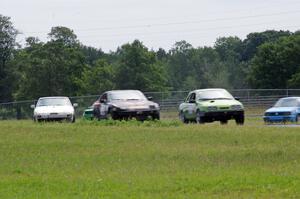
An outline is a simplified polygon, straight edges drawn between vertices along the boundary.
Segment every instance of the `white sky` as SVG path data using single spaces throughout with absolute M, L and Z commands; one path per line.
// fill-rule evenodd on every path
M 79 40 L 85 45 L 91 46 L 102 49 L 107 52 L 111 50 L 114 51 L 119 46 L 137 39 L 141 40 L 148 48 L 157 50 L 160 46 L 167 50 L 171 48 L 176 41 L 185 40 L 190 43 L 195 47 L 202 46 L 212 46 L 217 38 L 223 36 L 237 36 L 244 39 L 247 34 L 251 32 L 263 31 L 269 29 L 281 29 L 294 31 L 300 29 L 300 0 L 188 0 L 86 0 L 0 0 L 0 14 L 11 17 L 15 27 L 23 33 L 18 38 L 19 43 L 24 43 L 24 38 L 30 36 L 34 36 L 43 41 L 47 41 L 47 34 L 53 26 L 64 26 L 73 29 Z

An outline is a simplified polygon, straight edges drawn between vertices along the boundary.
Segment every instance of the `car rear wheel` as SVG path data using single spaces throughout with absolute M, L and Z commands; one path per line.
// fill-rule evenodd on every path
M 108 110 L 110 111 L 106 114 L 106 119 L 111 120 L 116 120 L 120 119 L 120 118 L 117 112 L 113 111 L 112 111 Z

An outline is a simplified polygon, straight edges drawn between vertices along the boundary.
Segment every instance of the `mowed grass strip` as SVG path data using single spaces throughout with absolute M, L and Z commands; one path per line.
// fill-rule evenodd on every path
M 231 123 L 225 127 L 218 124 L 200 125 L 193 124 L 185 125 L 170 121 L 139 124 L 135 122 L 103 123 L 80 121 L 74 124 L 62 123 L 34 123 L 30 121 L 0 121 L 0 198 L 20 198 L 24 199 L 43 198 L 211 198 L 300 198 L 300 129 L 264 126 L 260 123 L 254 126 L 255 120 L 248 126 L 237 126 Z

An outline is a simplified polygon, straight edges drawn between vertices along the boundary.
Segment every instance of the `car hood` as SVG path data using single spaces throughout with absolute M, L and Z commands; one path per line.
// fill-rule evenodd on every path
M 242 103 L 236 100 L 228 100 L 224 99 L 220 100 L 216 99 L 218 100 L 212 100 L 198 101 L 198 103 L 202 106 L 226 106 L 239 105 L 243 106 Z
M 296 107 L 273 107 L 271 108 L 266 110 L 265 112 L 293 112 L 297 111 L 298 108 Z
M 142 109 L 148 109 L 150 105 L 151 106 L 155 106 L 155 108 L 158 108 L 158 104 L 151 101 L 141 100 L 137 100 L 119 101 L 116 100 L 116 101 L 111 102 L 111 106 L 112 105 L 119 108 L 124 109 Z
M 34 111 L 36 113 L 42 114 L 53 113 L 74 113 L 74 108 L 71 106 L 39 106 L 41 107 L 36 107 Z

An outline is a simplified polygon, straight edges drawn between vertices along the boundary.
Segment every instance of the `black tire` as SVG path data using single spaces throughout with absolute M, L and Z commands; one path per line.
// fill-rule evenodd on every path
M 152 120 L 160 120 L 160 113 L 158 112 L 151 115 Z
M 222 119 L 224 120 L 220 120 L 220 124 L 223 125 L 227 125 L 228 124 L 228 120 L 226 119 Z
M 196 123 L 200 124 L 204 124 L 205 123 L 203 119 L 203 117 L 201 117 L 201 116 L 200 112 L 201 114 L 200 110 L 197 110 L 196 113 L 196 120 L 195 118 L 196 122 Z
M 299 113 L 296 117 L 295 122 L 298 123 L 300 122 L 300 115 Z
M 74 114 L 72 117 L 66 119 L 65 121 L 71 123 L 75 123 L 75 119 L 76 121 L 75 116 Z M 63 121 L 62 119 L 61 121 Z
M 237 116 L 235 119 L 237 125 L 243 125 L 244 123 L 245 117 L 244 119 L 244 114 L 240 114 L 242 115 Z
M 120 119 L 120 118 L 117 112 L 116 112 L 109 110 L 107 114 L 106 115 L 106 119 L 111 120 L 116 120 Z
M 183 112 L 181 111 L 179 114 L 179 118 L 183 123 L 187 124 L 189 122 L 185 117 Z

